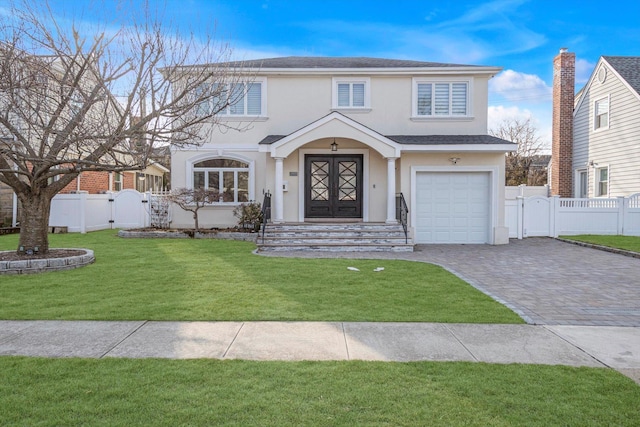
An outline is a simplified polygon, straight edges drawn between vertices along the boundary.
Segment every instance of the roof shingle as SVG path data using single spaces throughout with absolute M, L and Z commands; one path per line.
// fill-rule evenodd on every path
M 625 79 L 634 90 L 640 95 L 640 57 L 609 56 L 603 56 L 603 59 L 607 61 L 623 79 Z

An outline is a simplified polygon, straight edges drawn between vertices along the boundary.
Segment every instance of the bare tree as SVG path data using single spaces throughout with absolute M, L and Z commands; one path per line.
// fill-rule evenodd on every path
M 171 202 L 177 205 L 183 210 L 192 212 L 195 225 L 195 232 L 199 231 L 198 211 L 205 205 L 220 201 L 220 193 L 216 190 L 201 188 L 192 189 L 184 188 L 172 190 L 168 197 Z
M 170 35 L 170 30 L 154 20 L 148 10 L 140 16 L 129 17 L 134 23 L 93 30 L 91 34 L 82 33 L 81 25 L 63 26 L 46 4 L 17 0 L 8 12 L 0 13 L 0 152 L 0 181 L 13 189 L 22 205 L 21 228 L 19 247 L 25 251 L 38 247 L 40 254 L 48 251 L 48 221 L 52 198 L 84 171 L 103 171 L 118 172 L 144 169 L 154 147 L 165 145 L 201 144 L 215 126 L 222 125 L 217 120 L 218 113 L 235 102 L 231 88 L 241 78 L 229 61 L 231 51 L 227 45 Z M 189 66 L 190 63 L 211 64 L 203 67 Z
M 544 185 L 547 181 L 547 169 L 539 164 L 542 157 L 542 152 L 544 145 L 539 136 L 536 128 L 532 124 L 530 119 L 522 120 L 515 118 L 504 120 L 496 129 L 490 129 L 489 133 L 493 136 L 513 142 L 518 145 L 516 151 L 507 153 L 505 164 L 506 185 Z

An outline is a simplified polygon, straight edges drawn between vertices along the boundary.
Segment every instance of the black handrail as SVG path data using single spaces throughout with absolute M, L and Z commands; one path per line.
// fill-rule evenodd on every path
M 396 218 L 402 226 L 405 234 L 405 243 L 408 243 L 408 231 L 407 220 L 409 211 L 404 197 L 402 193 L 398 193 L 396 196 Z
M 268 190 L 264 195 L 261 211 L 261 232 L 262 242 L 264 245 L 264 237 L 266 225 L 271 219 L 271 195 Z

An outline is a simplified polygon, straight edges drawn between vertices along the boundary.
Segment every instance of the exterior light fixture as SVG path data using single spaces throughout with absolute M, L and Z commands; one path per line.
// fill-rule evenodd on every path
M 329 146 L 331 146 L 331 150 L 332 152 L 336 152 L 338 149 L 338 145 L 335 141 L 335 137 L 334 140 L 332 144 Z

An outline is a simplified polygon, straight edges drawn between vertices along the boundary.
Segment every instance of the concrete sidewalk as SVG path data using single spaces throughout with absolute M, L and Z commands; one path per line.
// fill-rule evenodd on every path
M 200 358 L 292 361 L 299 360 L 346 360 L 409 361 L 467 361 L 476 362 L 542 364 L 615 368 L 640 382 L 640 328 L 618 327 L 408 323 L 308 322 L 160 322 L 126 321 L 0 321 L 0 355 L 14 355 L 52 357 L 83 357 L 162 358 L 181 359 Z

